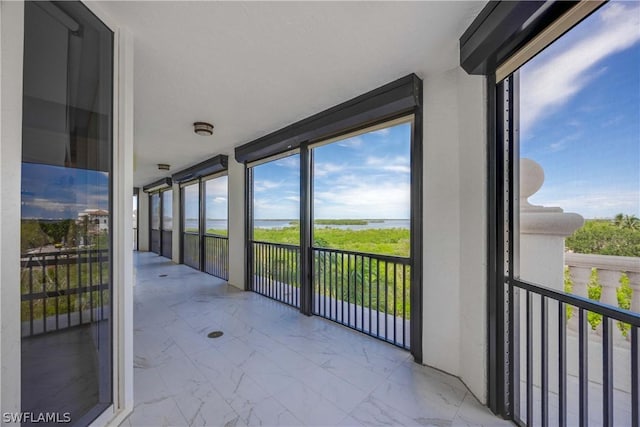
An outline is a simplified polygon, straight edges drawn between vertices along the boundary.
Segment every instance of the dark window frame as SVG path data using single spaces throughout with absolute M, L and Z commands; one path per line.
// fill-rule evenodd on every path
M 378 88 L 236 148 L 235 155 L 237 161 L 246 164 L 298 149 L 300 150 L 300 208 L 301 234 L 300 238 L 301 258 L 301 277 L 300 312 L 306 315 L 312 315 L 311 264 L 312 231 L 311 192 L 311 155 L 309 145 L 317 142 L 353 132 L 404 117 L 413 116 L 413 129 L 411 141 L 411 201 L 410 232 L 412 237 L 410 245 L 411 273 L 410 304 L 411 308 L 410 351 L 417 363 L 422 363 L 422 312 L 423 308 L 422 255 L 423 231 L 422 219 L 423 207 L 423 101 L 422 80 L 413 73 Z M 250 288 L 250 268 L 252 257 L 249 243 L 253 238 L 253 177 L 252 168 L 246 166 L 245 181 L 245 251 L 247 259 L 245 273 L 245 281 Z
M 505 232 L 513 237 L 514 225 L 510 219 L 514 210 L 513 192 L 515 188 L 513 160 L 517 147 L 514 143 L 514 128 L 509 125 L 518 113 L 513 100 L 517 86 L 513 81 L 517 74 L 511 74 L 501 81 L 496 81 L 496 69 L 579 3 L 575 1 L 523 2 L 491 1 L 469 27 L 460 39 L 460 65 L 470 74 L 486 75 L 487 79 L 487 193 L 487 329 L 488 357 L 487 376 L 488 406 L 495 413 L 512 420 L 514 416 L 514 405 L 518 404 L 518 398 L 513 395 L 519 391 L 513 386 L 515 379 L 513 365 L 518 364 L 517 349 L 513 339 L 509 339 L 507 324 L 512 325 L 518 320 L 517 305 L 505 298 L 505 288 L 513 294 L 514 269 L 506 269 L 507 259 L 512 266 L 514 250 L 514 238 L 505 241 Z M 588 16 L 587 14 L 555 36 L 555 41 Z

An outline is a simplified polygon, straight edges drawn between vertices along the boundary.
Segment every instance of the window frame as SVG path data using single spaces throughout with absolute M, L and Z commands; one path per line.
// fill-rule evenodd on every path
M 410 154 L 411 182 L 410 232 L 412 237 L 410 244 L 410 265 L 411 271 L 410 302 L 411 306 L 410 351 L 417 363 L 422 363 L 423 295 L 422 270 L 423 218 L 423 150 L 422 146 L 423 130 L 423 103 L 422 80 L 413 73 L 378 88 L 236 148 L 235 155 L 237 161 L 249 166 L 261 160 L 279 155 L 296 149 L 300 149 L 300 258 L 301 268 L 300 313 L 312 316 L 313 292 L 309 284 L 312 274 L 311 257 L 313 218 L 311 202 L 312 172 L 312 153 L 310 145 L 338 137 L 342 138 L 346 135 L 409 116 L 413 117 Z M 245 283 L 251 286 L 250 266 L 253 261 L 249 242 L 253 240 L 253 171 L 251 167 L 245 167 L 245 242 L 246 254 Z
M 487 340 L 488 347 L 487 372 L 488 407 L 495 413 L 512 420 L 517 399 L 509 389 L 514 382 L 514 369 L 510 369 L 510 360 L 517 364 L 517 358 L 510 359 L 516 350 L 512 341 L 508 339 L 508 325 L 513 325 L 516 316 L 513 311 L 514 306 L 507 306 L 504 287 L 514 279 L 513 267 L 505 272 L 506 259 L 512 258 L 517 247 L 513 237 L 505 241 L 505 232 L 514 237 L 513 214 L 514 210 L 514 198 L 506 195 L 513 194 L 515 186 L 514 141 L 515 136 L 513 126 L 507 126 L 517 117 L 518 111 L 507 97 L 514 89 L 512 75 L 525 63 L 593 13 L 606 2 L 602 1 L 588 2 L 583 1 L 523 2 L 491 1 L 481 12 L 460 39 L 460 64 L 469 74 L 484 75 L 486 79 L 487 101 L 487 235 Z M 510 108 L 502 108 L 506 101 Z

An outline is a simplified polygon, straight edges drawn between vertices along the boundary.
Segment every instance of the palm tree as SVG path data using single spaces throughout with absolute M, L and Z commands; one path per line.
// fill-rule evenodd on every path
M 622 227 L 633 230 L 636 230 L 640 229 L 640 219 L 634 215 L 625 215 L 624 218 Z
M 621 213 L 618 213 L 614 218 L 613 220 L 613 224 L 618 227 L 621 228 L 623 227 L 624 217 L 625 216 Z
M 636 230 L 640 229 L 640 219 L 634 215 L 627 215 L 620 213 L 614 217 L 612 222 L 616 227 L 625 229 Z

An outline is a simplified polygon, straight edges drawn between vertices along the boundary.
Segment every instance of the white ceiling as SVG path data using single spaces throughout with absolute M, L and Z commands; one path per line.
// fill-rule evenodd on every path
M 135 164 L 134 185 L 141 186 L 167 175 L 157 169 L 156 163 L 171 164 L 171 173 L 220 153 L 232 154 L 232 147 L 240 145 L 410 73 L 414 72 L 420 76 L 453 68 L 458 64 L 457 40 L 486 2 L 203 2 L 162 2 L 135 1 L 131 2 L 100 2 L 99 7 L 132 32 L 135 40 Z M 193 121 L 208 121 L 215 125 L 213 137 L 203 137 L 193 134 Z

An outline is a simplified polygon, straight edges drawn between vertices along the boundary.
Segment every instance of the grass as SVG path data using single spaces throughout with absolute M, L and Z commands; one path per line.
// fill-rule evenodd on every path
M 327 296 L 408 319 L 410 315 L 410 268 L 394 263 L 388 263 L 364 256 L 346 256 L 320 251 L 314 253 L 314 293 Z M 382 254 L 409 257 L 410 234 L 409 230 L 400 228 L 355 230 L 332 228 L 316 228 L 314 232 L 314 247 L 335 249 L 359 252 L 366 254 Z M 280 250 L 272 253 L 269 260 L 267 251 L 256 255 L 254 269 L 255 275 L 298 287 L 300 271 L 297 255 Z M 300 229 L 298 225 L 276 229 L 254 228 L 254 241 L 299 245 Z

